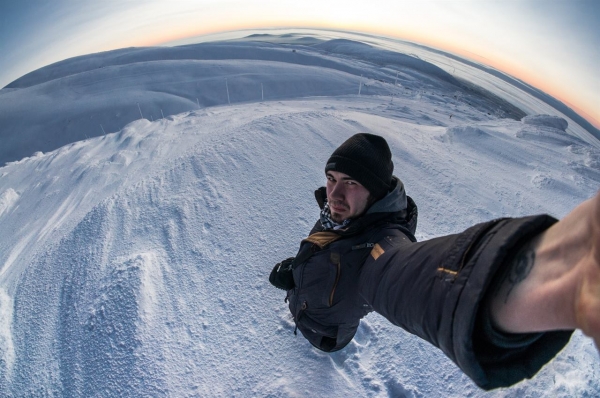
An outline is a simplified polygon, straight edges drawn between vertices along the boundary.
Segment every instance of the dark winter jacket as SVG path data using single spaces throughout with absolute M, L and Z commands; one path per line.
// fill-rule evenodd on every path
M 325 351 L 340 350 L 352 340 L 361 318 L 371 311 L 376 311 L 395 324 L 435 345 L 457 364 L 480 388 L 489 389 L 511 385 L 525 378 L 530 378 L 565 346 L 571 335 L 572 331 L 528 334 L 504 334 L 494 329 L 482 303 L 494 282 L 494 277 L 523 244 L 556 222 L 552 217 L 544 215 L 513 219 L 499 219 L 476 225 L 461 233 L 417 243 L 414 237 L 417 213 L 415 204 L 405 193 L 401 182 L 396 179 L 394 190 L 370 208 L 365 215 L 351 223 L 346 230 L 323 232 L 318 221 L 309 237 L 302 242 L 300 249 L 292 264 L 294 288 L 288 291 L 289 306 L 299 331 L 316 347 Z M 322 206 L 324 190 L 316 192 L 317 200 Z
M 289 306 L 299 330 L 315 347 L 328 352 L 339 350 L 352 340 L 361 318 L 373 310 L 371 306 L 358 295 L 361 268 L 375 244 L 388 235 L 412 241 L 416 241 L 413 235 L 417 220 L 417 209 L 412 199 L 406 196 L 403 184 L 395 178 L 393 191 L 376 203 L 362 217 L 352 222 L 345 230 L 325 231 L 318 220 L 309 237 L 303 240 L 292 266 L 295 287 L 288 292 Z M 321 208 L 325 199 L 325 189 L 321 188 L 314 193 Z

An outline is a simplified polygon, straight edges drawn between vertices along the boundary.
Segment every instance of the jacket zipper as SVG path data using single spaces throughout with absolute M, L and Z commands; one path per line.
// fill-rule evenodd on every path
M 335 292 L 340 276 L 341 272 L 341 268 L 340 257 L 338 253 L 331 253 L 330 260 L 331 258 L 332 262 L 336 265 L 336 277 L 329 299 L 329 306 L 331 307 L 333 304 L 333 300 Z

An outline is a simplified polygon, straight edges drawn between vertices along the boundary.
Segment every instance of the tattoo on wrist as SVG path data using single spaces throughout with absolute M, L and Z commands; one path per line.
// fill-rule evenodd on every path
M 508 290 L 504 299 L 504 303 L 508 302 L 508 298 L 514 287 L 527 278 L 530 273 L 535 261 L 535 251 L 532 244 L 528 244 L 521 249 L 510 263 L 507 271 L 501 281 L 501 286 L 508 284 Z

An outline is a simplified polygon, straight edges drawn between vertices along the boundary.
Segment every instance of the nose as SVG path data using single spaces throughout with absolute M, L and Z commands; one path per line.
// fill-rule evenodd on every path
M 340 200 L 344 198 L 344 184 L 337 182 L 331 187 L 329 197 L 330 195 L 330 199 L 333 199 Z

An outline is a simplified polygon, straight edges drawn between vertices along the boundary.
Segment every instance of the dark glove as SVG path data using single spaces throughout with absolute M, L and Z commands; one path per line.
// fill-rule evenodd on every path
M 277 263 L 274 267 L 269 277 L 269 280 L 272 285 L 278 288 L 286 291 L 294 288 L 295 284 L 293 279 L 292 268 L 292 263 L 295 257 L 290 257 L 280 263 Z

